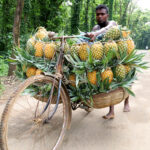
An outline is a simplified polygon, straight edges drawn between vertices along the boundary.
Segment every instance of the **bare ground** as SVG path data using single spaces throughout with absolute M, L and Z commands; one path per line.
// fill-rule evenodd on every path
M 150 150 L 150 141 L 149 143 L 150 136 L 150 100 L 149 96 L 150 90 L 150 69 L 143 71 L 145 73 L 138 73 L 138 80 L 133 86 L 133 90 L 137 97 L 131 97 L 130 95 L 130 100 L 131 112 L 125 113 L 123 111 L 123 102 L 115 106 L 115 119 L 111 120 L 105 120 L 101 117 L 108 112 L 108 108 L 103 109 L 95 110 L 88 114 L 84 111 L 80 109 L 73 111 L 72 124 L 71 129 L 67 133 L 63 142 L 59 150 L 84 150 L 82 149 L 89 150 Z M 2 112 L 5 104 L 11 92 L 15 88 L 18 83 L 14 83 L 14 85 L 8 86 L 6 90 L 0 100 L 0 113 Z M 145 51 L 146 54 L 145 59 L 146 61 L 150 62 L 150 51 Z M 14 138 L 16 135 L 14 133 Z M 25 144 L 30 144 L 29 142 Z M 19 150 L 18 148 L 14 150 Z

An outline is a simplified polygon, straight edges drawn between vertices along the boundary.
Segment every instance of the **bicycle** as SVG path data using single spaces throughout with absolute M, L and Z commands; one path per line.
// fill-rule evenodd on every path
M 79 106 L 89 112 L 90 105 L 86 105 L 82 102 L 76 105 L 71 104 L 69 95 L 66 87 L 63 81 L 63 67 L 62 69 L 63 64 L 64 54 L 63 55 L 64 47 L 64 43 L 66 39 L 70 38 L 74 38 L 77 36 L 63 36 L 61 37 L 55 37 L 52 39 L 60 39 L 61 41 L 60 53 L 59 54 L 56 66 L 56 73 L 53 75 L 40 75 L 31 77 L 27 79 L 22 83 L 19 86 L 9 99 L 7 103 L 3 112 L 1 121 L 0 130 L 0 146 L 1 150 L 15 150 L 19 149 L 32 150 L 39 150 L 37 149 L 46 150 L 57 150 L 61 144 L 63 140 L 66 130 L 70 128 L 71 124 L 72 113 L 72 109 L 76 110 Z M 94 99 L 93 108 L 102 108 L 119 103 L 124 99 L 128 97 L 127 93 L 124 89 L 120 88 L 107 94 L 103 94 L 95 95 Z M 51 88 L 49 98 L 45 100 L 35 99 L 35 97 L 31 95 L 29 96 L 22 96 L 22 93 L 32 85 L 36 85 L 41 86 L 46 85 L 51 83 Z M 115 95 L 115 98 L 111 99 L 109 97 Z M 22 144 L 25 146 L 22 148 Z M 119 94 L 114 94 L 120 92 Z

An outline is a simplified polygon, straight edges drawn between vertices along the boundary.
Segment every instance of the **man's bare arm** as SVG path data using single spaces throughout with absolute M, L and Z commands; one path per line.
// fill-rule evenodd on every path
M 117 23 L 114 21 L 110 21 L 108 25 L 105 27 L 97 31 L 95 31 L 95 35 L 98 36 L 100 34 L 106 33 L 108 30 L 114 26 L 117 26 Z
M 95 25 L 92 30 L 94 32 L 98 30 L 100 30 L 100 29 L 99 25 Z

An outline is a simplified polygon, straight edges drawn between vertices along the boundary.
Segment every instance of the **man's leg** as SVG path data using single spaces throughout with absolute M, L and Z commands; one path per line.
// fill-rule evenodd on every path
M 114 105 L 113 105 L 109 107 L 109 111 L 107 115 L 103 116 L 104 119 L 113 119 L 114 117 Z
M 129 112 L 130 111 L 129 100 L 129 96 L 125 99 L 124 103 L 124 107 L 123 111 L 125 112 Z

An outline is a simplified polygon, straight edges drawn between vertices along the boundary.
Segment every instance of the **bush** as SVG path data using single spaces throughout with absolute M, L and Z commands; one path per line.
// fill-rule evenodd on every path
M 4 59 L 0 58 L 0 76 L 7 76 L 8 72 L 8 64 L 6 63 Z

